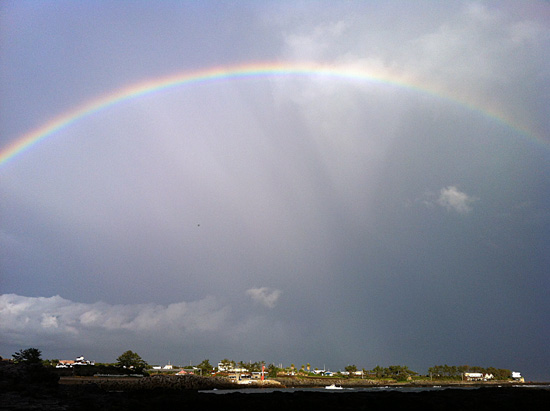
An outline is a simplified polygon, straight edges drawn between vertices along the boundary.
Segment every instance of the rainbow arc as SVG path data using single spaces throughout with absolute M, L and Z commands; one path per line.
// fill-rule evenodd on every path
M 486 116 L 515 130 L 522 135 L 537 140 L 544 141 L 526 128 L 511 121 L 501 114 L 495 111 L 477 106 L 453 97 L 411 79 L 385 72 L 378 72 L 355 67 L 327 65 L 312 63 L 252 63 L 240 65 L 217 67 L 197 71 L 180 73 L 164 77 L 152 79 L 125 87 L 94 99 L 56 117 L 39 127 L 17 138 L 8 146 L 0 150 L 0 167 L 11 160 L 40 142 L 45 140 L 59 131 L 84 118 L 117 105 L 124 101 L 160 92 L 167 89 L 199 83 L 217 81 L 225 81 L 253 77 L 277 77 L 300 76 L 308 77 L 317 76 L 383 84 L 387 84 L 433 95 L 444 99 L 453 101 L 467 108 L 481 113 Z

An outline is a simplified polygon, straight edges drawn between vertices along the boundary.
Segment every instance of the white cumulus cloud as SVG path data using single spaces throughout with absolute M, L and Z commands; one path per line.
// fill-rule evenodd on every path
M 440 195 L 437 201 L 438 204 L 443 207 L 450 211 L 455 211 L 459 213 L 464 214 L 469 213 L 472 209 L 471 205 L 476 199 L 461 191 L 456 187 L 454 186 L 448 186 L 440 190 Z
M 267 287 L 261 287 L 259 288 L 254 288 L 246 290 L 246 294 L 252 298 L 252 300 L 269 308 L 274 308 L 281 294 L 281 291 L 277 289 L 271 289 Z
M 101 302 L 91 303 L 77 303 L 58 296 L 48 297 L 27 297 L 14 294 L 0 295 L 0 326 L 4 339 L 14 342 L 37 341 L 43 336 L 62 338 L 77 337 L 81 339 L 102 337 L 111 338 L 122 333 L 149 335 L 159 334 L 181 336 L 204 332 L 221 330 L 228 317 L 229 308 L 221 305 L 212 297 L 192 302 L 180 302 L 166 305 L 150 304 L 136 304 L 114 305 Z

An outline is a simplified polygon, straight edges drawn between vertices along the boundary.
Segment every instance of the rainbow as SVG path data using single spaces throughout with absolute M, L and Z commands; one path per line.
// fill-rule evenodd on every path
M 515 130 L 525 136 L 537 139 L 528 129 L 509 120 L 503 115 L 495 111 L 477 106 L 459 99 L 453 98 L 429 85 L 421 84 L 416 80 L 384 71 L 380 71 L 348 66 L 325 65 L 313 63 L 251 63 L 239 65 L 218 67 L 177 74 L 149 80 L 121 88 L 113 92 L 87 102 L 74 109 L 64 113 L 49 121 L 45 124 L 17 138 L 8 146 L 0 150 L 0 166 L 59 131 L 84 118 L 117 105 L 121 102 L 180 86 L 212 81 L 228 80 L 252 77 L 302 76 L 307 77 L 317 76 L 357 81 L 387 84 L 417 91 L 455 102 L 467 108 L 481 113 L 485 116 L 493 119 Z

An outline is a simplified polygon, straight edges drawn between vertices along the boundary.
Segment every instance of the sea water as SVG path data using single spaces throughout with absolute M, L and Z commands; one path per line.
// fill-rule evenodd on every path
M 221 394 L 237 393 L 250 394 L 281 392 L 291 393 L 294 392 L 307 392 L 330 393 L 339 394 L 339 393 L 362 392 L 396 391 L 401 392 L 410 392 L 435 391 L 445 389 L 450 387 L 431 386 L 429 387 L 405 387 L 382 386 L 378 387 L 359 387 L 355 388 L 349 387 L 343 387 L 343 389 L 326 389 L 323 387 L 307 387 L 279 388 L 275 387 L 271 388 L 253 388 L 231 389 L 224 389 L 204 390 L 198 391 L 202 393 Z M 454 387 L 452 388 L 467 389 L 475 389 L 479 387 Z
M 334 394 L 356 392 L 378 392 L 383 391 L 392 392 L 415 392 L 438 391 L 449 389 L 458 390 L 473 390 L 485 387 L 497 388 L 501 387 L 526 389 L 533 388 L 550 390 L 550 385 L 546 384 L 530 384 L 528 385 L 497 385 L 475 386 L 424 386 L 420 387 L 404 386 L 387 386 L 365 387 L 344 387 L 340 390 L 326 389 L 323 387 L 307 387 L 279 388 L 275 387 L 267 388 L 250 388 L 228 389 L 199 390 L 200 393 L 219 394 L 241 393 L 246 394 L 255 394 L 279 392 L 291 393 L 296 392 L 308 392 L 329 393 Z

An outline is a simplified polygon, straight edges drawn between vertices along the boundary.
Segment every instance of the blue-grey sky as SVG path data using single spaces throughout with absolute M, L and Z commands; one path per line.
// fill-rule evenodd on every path
M 522 372 L 528 380 L 550 380 L 550 273 L 550 4 L 546 1 L 430 1 L 292 2 L 5 1 L 0 4 L 0 150 L 53 119 L 99 97 L 150 80 L 209 68 L 263 62 L 286 64 L 318 63 L 408 78 L 409 87 L 325 76 L 264 76 L 185 85 L 124 102 L 74 122 L 0 166 L 0 355 L 9 356 L 21 347 L 37 346 L 46 358 L 72 358 L 78 355 L 108 363 L 130 348 L 152 364 L 185 364 L 227 358 L 340 369 L 351 363 L 365 369 L 401 363 L 422 374 L 435 364 L 495 366 Z

